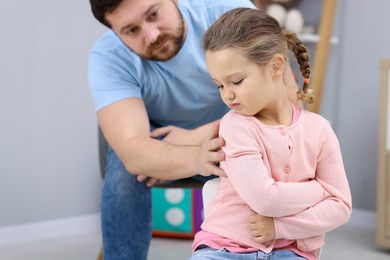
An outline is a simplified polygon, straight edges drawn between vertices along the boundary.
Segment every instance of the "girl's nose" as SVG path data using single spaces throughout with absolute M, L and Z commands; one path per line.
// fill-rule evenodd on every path
M 227 90 L 225 91 L 224 92 L 224 98 L 225 100 L 229 100 L 229 101 L 234 99 L 235 97 L 235 93 L 233 91 Z

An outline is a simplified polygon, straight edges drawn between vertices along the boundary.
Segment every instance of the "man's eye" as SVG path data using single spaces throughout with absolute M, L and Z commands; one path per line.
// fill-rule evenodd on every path
M 154 21 L 152 20 L 156 20 L 158 16 L 158 12 L 157 11 L 153 11 L 155 12 L 150 13 L 149 18 L 149 20 Z
M 234 81 L 233 83 L 234 85 L 238 85 L 242 83 L 243 81 L 243 79 L 242 79 L 238 81 Z
M 153 17 L 157 17 L 158 16 L 158 12 L 156 11 L 155 11 L 150 15 Z
M 127 32 L 127 35 L 132 35 L 138 32 L 139 28 L 138 30 L 138 27 L 134 27 L 130 28 Z

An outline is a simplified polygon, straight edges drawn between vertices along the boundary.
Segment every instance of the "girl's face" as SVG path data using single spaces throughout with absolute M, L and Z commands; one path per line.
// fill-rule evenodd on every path
M 261 119 L 265 114 L 270 113 L 277 108 L 278 99 L 281 95 L 280 90 L 284 90 L 282 95 L 286 95 L 283 87 L 278 87 L 277 84 L 280 84 L 282 76 L 276 77 L 273 69 L 271 63 L 262 67 L 246 58 L 234 48 L 228 48 L 223 50 L 213 51 L 205 51 L 206 62 L 210 75 L 219 88 L 221 97 L 224 103 L 239 114 L 247 116 L 255 116 Z

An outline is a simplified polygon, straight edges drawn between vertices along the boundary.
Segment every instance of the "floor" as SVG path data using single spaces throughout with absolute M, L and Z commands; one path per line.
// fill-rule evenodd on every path
M 100 233 L 93 233 L 80 236 L 64 238 L 53 240 L 36 242 L 20 245 L 16 245 L 4 247 L 0 247 L 0 260 L 85 260 L 96 259 L 101 243 Z M 358 259 L 381 260 L 390 260 L 390 251 L 378 250 L 375 245 L 375 231 L 371 229 L 356 227 L 346 225 L 336 230 L 331 232 L 326 235 L 326 245 L 322 251 L 321 260 L 354 260 Z M 190 255 L 191 240 L 172 239 L 160 238 L 153 238 L 149 254 L 148 260 L 176 260 L 187 259 Z

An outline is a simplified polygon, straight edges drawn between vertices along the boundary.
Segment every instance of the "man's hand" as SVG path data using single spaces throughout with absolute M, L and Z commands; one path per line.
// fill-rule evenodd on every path
M 204 142 L 210 127 L 212 124 L 210 123 L 191 130 L 181 128 L 174 126 L 167 126 L 154 129 L 150 134 L 150 138 L 158 138 L 162 137 L 162 140 L 171 144 L 178 145 L 200 145 Z
M 200 150 L 197 159 L 197 167 L 199 170 L 199 174 L 206 176 L 213 175 L 226 176 L 225 172 L 216 164 L 225 159 L 225 154 L 220 149 L 225 143 L 222 138 L 218 138 L 219 120 L 192 130 L 188 130 L 173 126 L 160 127 L 155 129 L 150 133 L 150 137 L 154 138 L 163 137 L 163 141 L 166 142 L 177 145 L 200 145 Z
M 216 121 L 212 126 L 208 134 L 205 142 L 201 145 L 200 153 L 198 158 L 198 162 L 200 170 L 200 174 L 204 176 L 214 175 L 221 176 L 227 176 L 224 172 L 218 165 L 219 162 L 224 160 L 225 156 L 224 152 L 220 150 L 225 143 L 225 141 L 220 137 L 218 137 L 219 121 Z
M 272 217 L 268 217 L 257 214 L 256 215 L 250 216 L 248 220 L 251 233 L 255 241 L 259 243 L 265 243 L 275 239 L 276 235 L 275 232 L 274 221 Z
M 195 130 L 189 130 L 173 126 L 167 126 L 163 127 L 157 128 L 150 133 L 150 137 L 155 138 L 156 138 L 162 137 L 162 141 L 177 145 L 198 145 L 202 142 L 199 142 L 197 135 L 196 136 Z
M 140 182 L 146 181 L 146 186 L 149 187 L 153 187 L 155 183 L 156 183 L 160 180 L 158 179 L 142 175 L 138 175 L 137 177 L 137 181 Z

